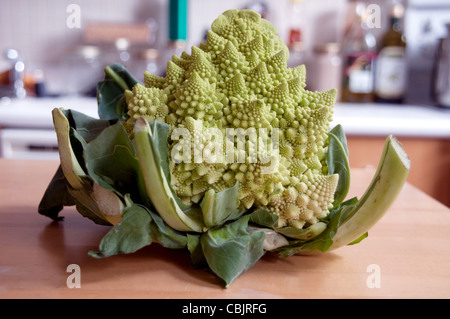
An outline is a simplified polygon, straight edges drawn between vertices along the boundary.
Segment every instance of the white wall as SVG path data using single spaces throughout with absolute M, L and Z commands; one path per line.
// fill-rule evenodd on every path
M 160 35 L 158 39 L 162 40 L 166 30 L 166 0 L 129 0 L 125 1 L 119 0 L 0 0 L 0 52 L 2 56 L 0 60 L 0 71 L 5 70 L 8 66 L 3 59 L 3 53 L 6 49 L 13 48 L 19 51 L 25 61 L 28 72 L 32 72 L 35 69 L 44 69 L 50 91 L 65 91 L 64 86 L 69 85 L 60 77 L 67 77 L 67 73 L 63 72 L 64 58 L 71 53 L 77 45 L 82 44 L 82 36 L 85 25 L 91 22 L 116 22 L 121 23 L 142 22 L 149 18 L 155 19 L 160 27 Z M 66 22 L 71 12 L 66 12 L 69 4 L 76 4 L 80 7 L 81 28 L 69 28 Z
M 144 21 L 148 18 L 154 18 L 159 25 L 157 48 L 163 49 L 167 33 L 167 16 L 168 0 L 162 0 L 4 0 L 0 0 L 0 49 L 2 53 L 8 48 L 15 48 L 23 55 L 29 70 L 36 68 L 43 68 L 47 73 L 49 82 L 57 89 L 57 85 L 62 83 L 58 78 L 58 69 L 62 60 L 72 48 L 81 43 L 83 26 L 90 21 L 101 22 L 133 22 Z M 342 19 L 346 8 L 347 0 L 304 0 L 308 28 L 305 31 L 304 37 L 308 50 L 316 43 L 340 40 Z M 220 13 L 231 8 L 241 9 L 249 2 L 244 0 L 189 0 L 188 32 L 189 40 L 189 45 L 196 45 L 200 42 L 205 31 Z M 287 41 L 287 19 L 289 11 L 288 0 L 265 0 L 269 9 L 269 14 L 268 18 L 278 29 L 282 38 Z M 68 5 L 73 3 L 79 5 L 81 12 L 81 29 L 71 29 L 67 27 L 66 22 L 68 15 L 66 11 Z M 0 61 L 0 71 L 5 67 Z M 373 0 L 379 2 L 385 0 Z
M 165 0 L 144 1 L 140 0 L 129 0 L 125 1 L 117 0 L 0 0 L 0 50 L 11 47 L 21 51 L 25 58 L 31 63 L 35 61 L 52 62 L 57 60 L 72 46 L 80 42 L 84 25 L 90 21 L 107 22 L 124 22 L 143 21 L 150 17 L 157 19 L 161 25 L 165 24 L 163 19 Z M 67 27 L 66 22 L 69 15 L 66 10 L 70 4 L 78 4 L 81 10 L 81 29 Z
M 307 19 L 309 27 L 305 30 L 305 42 L 310 45 L 316 42 L 339 41 L 339 31 L 342 18 L 346 8 L 346 4 L 347 0 L 304 0 L 303 2 L 305 9 L 305 19 Z M 219 0 L 191 0 L 189 16 L 190 20 L 189 29 L 190 41 L 195 44 L 199 42 L 204 32 L 218 15 L 224 11 L 233 8 L 240 9 L 244 8 L 249 1 L 241 0 L 229 0 L 225 1 Z M 275 26 L 279 31 L 280 37 L 287 41 L 289 0 L 265 0 L 268 7 L 268 18 Z
M 66 48 L 80 40 L 82 29 L 69 29 L 66 25 L 66 20 L 69 14 L 65 11 L 70 3 L 78 4 L 81 9 L 81 15 L 82 27 L 90 21 L 109 22 L 129 22 L 144 21 L 148 18 L 156 19 L 160 27 L 159 35 L 162 40 L 167 33 L 167 23 L 166 19 L 167 1 L 163 0 L 130 0 L 126 1 L 118 0 L 0 0 L 0 49 L 14 47 L 21 50 L 27 59 L 32 60 L 53 61 L 64 53 Z M 303 0 L 311 26 L 306 31 L 307 40 L 322 39 L 337 40 L 338 28 L 347 0 Z M 198 44 L 204 32 L 218 15 L 227 9 L 236 8 L 244 8 L 249 1 L 241 0 L 189 0 L 189 25 L 188 32 L 190 44 Z M 287 30 L 287 20 L 288 0 L 266 0 L 269 10 L 268 18 L 279 30 L 281 36 L 286 40 Z M 319 22 L 322 32 L 316 29 Z

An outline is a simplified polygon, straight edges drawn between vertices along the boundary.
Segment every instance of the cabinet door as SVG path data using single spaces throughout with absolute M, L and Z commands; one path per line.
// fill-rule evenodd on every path
M 411 169 L 408 178 L 408 182 L 446 205 L 450 207 L 450 139 L 427 138 L 405 137 L 398 137 L 404 148 L 411 160 Z M 385 139 L 384 137 L 354 136 L 347 136 L 349 149 L 349 157 L 351 167 L 363 167 L 369 165 L 376 167 L 379 162 Z

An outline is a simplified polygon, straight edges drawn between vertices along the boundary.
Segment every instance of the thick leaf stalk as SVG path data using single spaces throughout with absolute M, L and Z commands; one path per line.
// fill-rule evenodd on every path
M 391 135 L 387 137 L 379 164 L 376 172 L 369 186 L 363 195 L 349 213 L 347 217 L 338 229 L 333 241 L 330 251 L 351 243 L 362 236 L 381 219 L 395 200 L 405 184 L 410 168 L 410 161 L 406 153 L 397 139 Z
M 187 231 L 202 232 L 204 227 L 199 221 L 186 214 L 179 206 L 170 188 L 170 185 L 159 162 L 157 145 L 155 143 L 153 134 L 148 123 L 144 118 L 140 118 L 136 122 L 134 130 L 134 137 L 136 148 L 138 161 L 144 182 L 146 195 L 152 204 L 167 224 L 176 230 L 183 231 Z
M 70 125 L 68 120 L 61 110 L 58 108 L 54 108 L 52 112 L 53 121 L 57 137 L 58 147 L 61 165 L 62 170 L 66 179 L 72 188 L 77 189 L 83 188 L 83 183 L 80 177 L 86 175 L 84 171 L 77 160 L 74 152 L 71 145 L 70 138 Z

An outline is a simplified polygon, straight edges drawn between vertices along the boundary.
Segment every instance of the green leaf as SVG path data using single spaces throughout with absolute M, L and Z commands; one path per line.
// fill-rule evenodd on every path
M 59 153 L 61 165 L 60 166 L 66 181 L 66 190 L 70 195 L 82 215 L 91 218 L 95 223 L 102 224 L 110 224 L 108 220 L 102 214 L 92 197 L 92 187 L 90 178 L 86 176 L 84 169 L 78 160 L 79 155 L 74 152 L 79 151 L 79 147 L 73 148 L 71 143 L 75 140 L 72 137 L 73 129 L 70 124 L 65 112 L 62 109 L 54 108 L 52 112 L 53 119 L 58 142 Z M 52 198 L 56 201 L 52 208 L 52 215 L 55 216 L 55 209 L 62 208 L 60 205 L 65 198 L 57 198 L 52 194 Z M 61 180 L 55 179 L 55 181 L 61 188 Z M 60 195 L 66 197 L 68 193 L 65 192 Z M 47 207 L 52 206 L 47 202 Z M 48 194 L 46 191 L 48 200 Z
M 38 208 L 38 212 L 43 215 L 49 217 L 54 220 L 60 220 L 63 218 L 58 216 L 60 211 L 62 210 L 64 206 L 71 206 L 75 205 L 75 202 L 68 190 L 67 187 L 70 186 L 67 181 L 62 170 L 61 166 L 60 164 L 48 186 L 39 204 Z
M 257 224 L 261 226 L 272 228 L 274 228 L 277 226 L 279 217 L 278 215 L 271 213 L 268 210 L 261 208 L 254 210 L 249 216 L 250 218 L 250 222 Z
M 93 140 L 106 128 L 110 125 L 109 121 L 98 119 L 93 118 L 84 114 L 74 110 L 69 109 L 67 110 L 62 110 L 62 112 L 66 117 L 69 122 L 70 128 L 69 134 L 70 142 L 72 148 L 77 160 L 84 171 L 87 171 L 83 154 L 85 148 L 88 143 Z
M 78 165 L 82 169 L 77 171 L 82 177 L 85 173 L 80 171 L 85 169 L 83 154 L 83 145 L 95 138 L 109 125 L 108 121 L 96 119 L 71 109 L 60 109 L 53 112 L 56 130 L 60 140 L 65 139 L 65 142 L 61 142 L 60 150 L 66 154 L 63 158 L 64 164 L 68 170 L 69 165 Z M 39 204 L 38 212 L 55 220 L 61 219 L 58 215 L 64 206 L 73 206 L 78 202 L 78 206 L 84 211 L 86 208 L 73 198 L 68 188 L 70 185 L 65 176 L 61 164 L 55 173 L 46 190 Z M 94 218 L 98 221 L 102 220 L 95 216 Z M 69 158 L 72 164 L 68 164 Z M 71 151 L 74 157 L 70 156 Z M 68 126 L 63 128 L 64 124 Z M 105 221 L 100 222 L 105 224 Z
M 189 233 L 187 233 L 187 246 L 190 253 L 192 265 L 197 268 L 208 268 L 207 262 L 204 254 L 202 249 L 200 240 L 201 238 L 201 234 Z
M 306 228 L 299 229 L 299 228 L 292 227 L 288 227 L 278 228 L 277 231 L 284 236 L 296 239 L 303 240 L 310 240 L 318 236 L 319 235 L 327 228 L 327 224 L 323 222 L 318 222 Z
M 157 214 L 153 212 L 147 208 L 148 212 L 152 218 L 152 222 L 150 225 L 153 240 L 159 243 L 164 247 L 173 249 L 177 249 L 186 248 L 188 241 L 186 233 L 177 231 L 166 224 L 162 218 Z
M 264 254 L 263 244 L 265 236 L 264 232 L 260 231 L 250 233 L 247 231 L 249 216 L 246 215 L 233 222 L 229 223 L 222 227 L 217 229 L 211 229 L 202 235 L 200 240 L 203 252 L 209 267 L 216 275 L 225 281 L 226 287 L 230 284 L 243 273 L 254 265 Z
M 124 110 L 123 105 L 124 90 L 131 90 L 133 86 L 139 82 L 122 64 L 113 64 L 105 68 L 105 77 L 103 81 L 98 83 L 97 88 L 98 114 L 100 118 L 106 120 L 113 120 L 122 119 Z
M 126 101 L 125 95 L 123 95 L 119 101 L 116 106 L 116 112 L 119 117 L 118 120 L 120 121 L 124 121 L 128 120 L 129 116 L 127 113 L 128 111 L 128 105 Z
M 76 130 L 79 135 L 88 143 L 97 137 L 106 127 L 110 126 L 110 122 L 106 120 L 98 119 L 88 116 L 80 112 L 71 109 L 63 110 L 62 111 L 66 116 L 68 120 L 71 127 Z
M 106 225 L 108 226 L 112 224 L 107 218 L 100 208 L 94 196 L 93 189 L 89 177 L 83 177 L 83 188 L 75 189 L 69 186 L 67 188 L 75 203 L 77 211 L 83 216 L 89 218 L 95 223 L 101 225 Z
M 126 132 L 122 124 L 118 123 L 106 128 L 93 140 L 85 146 L 84 156 L 87 170 L 90 177 L 101 186 L 116 192 L 120 196 L 127 194 L 131 194 L 132 199 L 136 201 L 140 199 L 139 186 L 139 168 L 134 147 Z
M 87 144 L 84 139 L 73 126 L 79 125 L 79 129 L 87 127 L 90 120 L 85 116 L 71 116 L 78 113 L 70 110 L 64 110 L 55 108 L 52 112 L 55 128 L 58 140 L 58 145 L 62 171 L 67 182 L 67 191 L 72 197 L 78 210 L 82 215 L 91 219 L 97 224 L 108 225 L 115 224 L 120 218 L 123 208 L 123 204 L 117 195 L 98 186 L 86 172 L 85 162 L 83 156 L 83 150 Z M 90 129 L 81 130 L 88 139 L 94 138 L 98 131 Z M 107 202 L 111 202 L 105 204 L 105 197 Z M 106 123 L 102 122 L 102 125 Z
M 349 155 L 349 153 L 346 136 L 344 131 L 342 125 L 339 124 L 335 126 L 329 133 L 333 134 L 341 144 L 344 152 L 348 158 Z
M 364 239 L 368 237 L 368 232 L 365 233 L 358 238 L 351 242 L 346 245 L 354 245 L 359 243 Z
M 237 181 L 234 186 L 219 192 L 216 192 L 212 189 L 208 190 L 205 194 L 200 204 L 202 211 L 206 227 L 212 227 L 222 225 L 227 221 L 236 219 L 246 211 L 239 209 L 239 184 Z
M 337 206 L 344 200 L 348 193 L 350 185 L 350 170 L 346 137 L 341 125 L 338 125 L 328 133 L 329 139 L 329 143 L 326 158 L 326 163 L 328 168 L 328 172 L 330 175 L 335 173 L 339 175 L 339 179 L 335 194 L 335 198 L 332 206 Z
M 150 225 L 152 218 L 146 209 L 138 205 L 133 204 L 125 209 L 120 223 L 116 224 L 102 239 L 99 246 L 99 252 L 90 251 L 89 255 L 98 258 L 108 257 L 114 255 L 132 253 L 152 243 L 152 238 L 150 229 Z

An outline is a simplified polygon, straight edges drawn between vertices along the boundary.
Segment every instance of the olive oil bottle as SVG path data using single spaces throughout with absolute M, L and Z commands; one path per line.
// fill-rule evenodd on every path
M 379 48 L 376 62 L 375 85 L 375 90 L 376 102 L 381 103 L 402 103 L 405 94 L 407 77 L 406 44 L 402 30 L 402 21 L 404 13 L 404 6 L 400 3 L 395 3 L 391 10 L 389 20 L 389 28 L 382 37 Z
M 345 31 L 342 43 L 342 62 L 343 66 L 342 75 L 342 89 L 341 102 L 347 102 L 365 103 L 374 101 L 374 67 L 376 56 L 376 39 L 371 29 L 367 24 L 368 14 L 365 1 L 349 1 L 350 8 L 353 12 L 353 16 L 351 26 Z

